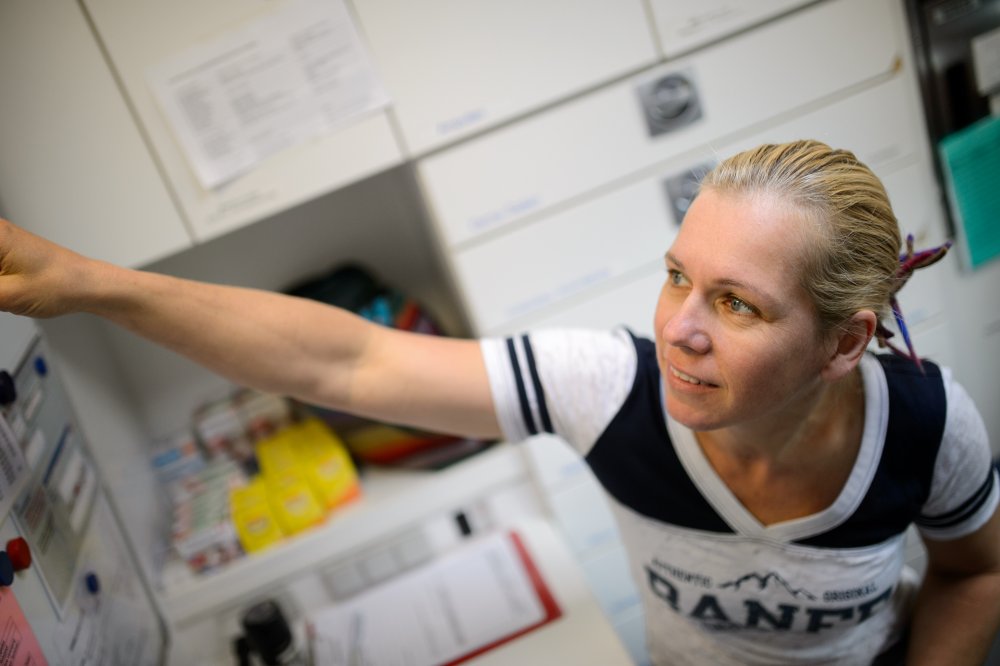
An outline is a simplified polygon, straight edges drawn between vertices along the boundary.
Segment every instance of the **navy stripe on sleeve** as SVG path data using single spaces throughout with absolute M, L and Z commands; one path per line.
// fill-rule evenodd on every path
M 550 418 L 543 390 L 537 370 L 531 345 L 527 335 L 523 335 L 522 340 L 531 379 L 538 406 L 540 420 L 544 432 L 554 434 L 554 430 Z
M 984 482 L 974 494 L 958 507 L 948 512 L 935 516 L 920 515 L 915 522 L 919 525 L 931 528 L 947 528 L 961 523 L 977 512 L 989 498 L 996 480 L 996 471 L 991 467 Z
M 528 432 L 532 435 L 538 434 L 538 430 L 533 419 L 530 406 L 528 399 L 524 382 L 521 373 L 514 341 L 513 338 L 507 338 L 507 347 L 515 379 L 522 414 Z

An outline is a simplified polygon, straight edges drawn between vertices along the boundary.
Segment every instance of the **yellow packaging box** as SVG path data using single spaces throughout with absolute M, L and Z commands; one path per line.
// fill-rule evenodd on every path
M 359 496 L 361 492 L 357 472 L 343 443 L 327 426 L 317 419 L 311 419 L 285 428 L 257 444 L 256 453 L 261 473 L 255 486 L 258 490 L 240 497 L 245 501 L 264 495 L 274 520 L 285 535 L 291 535 L 321 523 L 332 509 Z M 233 512 L 238 512 L 234 503 Z
M 287 473 L 297 471 L 299 462 L 292 444 L 293 437 L 291 428 L 287 428 L 259 442 L 256 447 L 256 455 L 261 473 L 265 478 L 278 478 Z
M 359 497 L 362 491 L 356 470 L 345 445 L 330 429 L 317 419 L 310 419 L 296 426 L 292 434 L 292 445 L 308 482 L 322 502 L 327 511 Z
M 284 534 L 271 507 L 263 479 L 258 479 L 245 486 L 232 489 L 230 495 L 231 517 L 241 545 L 246 552 L 250 553 L 259 551 L 283 539 Z
M 306 475 L 299 471 L 288 471 L 275 478 L 265 477 L 270 502 L 279 524 L 287 535 L 294 534 L 323 522 L 326 513 L 306 479 Z

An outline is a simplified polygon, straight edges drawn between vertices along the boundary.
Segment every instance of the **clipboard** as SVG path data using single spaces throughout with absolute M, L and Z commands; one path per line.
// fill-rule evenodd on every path
M 521 538 L 515 531 L 486 536 L 424 566 L 406 573 L 343 602 L 320 610 L 308 617 L 306 628 L 313 663 L 349 666 L 368 664 L 383 666 L 452 666 L 466 662 L 559 619 L 563 612 Z

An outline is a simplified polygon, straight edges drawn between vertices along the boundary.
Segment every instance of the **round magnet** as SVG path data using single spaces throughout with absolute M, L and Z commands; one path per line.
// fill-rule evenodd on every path
M 85 580 L 86 589 L 92 594 L 95 595 L 100 592 L 100 582 L 96 573 L 91 572 L 86 575 Z
M 31 552 L 28 544 L 25 539 L 20 537 L 7 541 L 6 550 L 15 571 L 20 571 L 26 569 L 31 565 L 32 559 Z
M 28 542 L 24 540 L 24 537 L 18 537 L 7 542 L 7 554 L 10 558 L 10 562 L 14 567 L 14 571 L 23 571 L 31 566 L 31 550 L 28 546 Z

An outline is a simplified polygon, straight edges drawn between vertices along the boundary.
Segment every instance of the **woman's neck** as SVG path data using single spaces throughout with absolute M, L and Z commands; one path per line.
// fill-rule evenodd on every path
M 852 379 L 847 377 L 836 385 L 826 385 L 801 403 L 808 407 L 799 421 L 785 419 L 779 424 L 770 424 L 696 433 L 705 456 L 725 485 L 750 513 L 765 526 L 816 514 L 834 504 L 850 477 L 860 450 L 864 427 L 864 397 L 859 373 Z M 782 412 L 790 416 L 799 417 L 795 412 Z
M 780 468 L 797 465 L 806 455 L 810 459 L 817 460 L 844 450 L 844 440 L 861 439 L 856 415 L 865 411 L 860 370 L 856 369 L 837 383 L 829 384 L 820 381 L 783 408 L 780 419 L 770 414 L 749 422 L 715 430 L 696 433 L 696 437 L 706 453 L 720 454 L 732 461 Z M 857 447 L 846 446 L 851 451 Z

